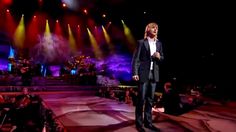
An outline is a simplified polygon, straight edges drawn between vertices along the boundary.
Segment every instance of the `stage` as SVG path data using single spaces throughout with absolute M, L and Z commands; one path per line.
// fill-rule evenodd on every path
M 98 131 L 108 132 L 113 131 L 117 132 L 130 131 L 136 131 L 134 121 L 134 115 L 135 108 L 133 105 L 124 103 L 117 100 L 110 99 L 102 97 L 96 97 L 92 91 L 90 95 L 88 92 L 79 91 L 75 92 L 49 92 L 45 93 L 45 92 L 40 93 L 43 100 L 46 105 L 52 110 L 55 115 L 55 119 L 57 119 L 65 128 L 68 132 L 83 131 L 89 132 Z M 210 99 L 205 99 L 204 104 L 195 109 L 181 115 L 177 116 L 170 115 L 162 113 L 153 112 L 153 119 L 154 125 L 161 129 L 161 131 L 166 132 L 182 132 L 191 131 L 212 132 L 221 131 L 234 132 L 236 128 L 236 102 L 228 102 L 224 104 L 218 102 Z M 149 132 L 151 130 L 145 129 Z

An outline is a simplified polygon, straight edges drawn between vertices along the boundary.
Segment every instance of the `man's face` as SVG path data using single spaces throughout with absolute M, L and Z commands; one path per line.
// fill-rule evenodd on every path
M 149 32 L 149 36 L 152 37 L 158 36 L 157 35 L 158 31 L 158 27 L 154 26 L 150 26 L 148 32 Z

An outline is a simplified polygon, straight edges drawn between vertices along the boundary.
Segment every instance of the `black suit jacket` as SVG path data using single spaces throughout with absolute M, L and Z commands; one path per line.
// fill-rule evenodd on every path
M 159 80 L 159 65 L 160 63 L 164 58 L 162 46 L 162 44 L 158 39 L 156 42 L 156 51 L 160 53 L 161 58 L 160 59 L 154 58 L 150 55 L 150 49 L 149 44 L 147 39 L 143 39 L 138 41 L 138 44 L 133 55 L 132 62 L 132 75 L 138 75 L 139 77 L 139 81 L 141 82 L 145 82 L 148 80 L 149 76 L 151 61 L 153 61 L 154 79 L 157 83 Z

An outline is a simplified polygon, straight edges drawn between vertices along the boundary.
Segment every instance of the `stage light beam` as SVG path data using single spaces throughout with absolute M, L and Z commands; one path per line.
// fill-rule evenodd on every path
M 128 27 L 122 19 L 121 21 L 123 26 L 124 32 L 125 35 L 129 44 L 129 46 L 128 46 L 131 51 L 134 50 L 136 42 L 132 34 L 130 29 Z
M 102 59 L 102 53 L 99 47 L 95 38 L 89 29 L 87 27 L 88 36 L 89 34 L 89 39 L 90 41 L 95 54 L 95 57 L 98 59 Z
M 12 15 L 11 14 L 9 9 L 7 9 L 6 12 L 6 17 L 5 21 L 3 20 L 1 20 L 2 23 L 2 21 L 6 23 L 4 24 L 6 24 L 4 28 L 5 28 L 5 29 L 9 34 L 9 36 L 13 37 L 17 24 L 16 24 Z
M 102 30 L 107 44 L 108 44 L 109 50 L 112 52 L 110 53 L 114 53 L 114 47 L 112 43 L 111 44 L 111 39 L 109 35 L 104 27 L 105 26 L 102 26 Z
M 56 20 L 54 31 L 55 34 L 61 37 L 63 37 L 63 33 L 59 20 Z
M 23 48 L 24 44 L 25 36 L 25 32 L 24 19 L 24 15 L 22 15 L 21 19 L 18 25 L 14 34 L 14 41 L 17 47 L 18 46 L 19 48 Z
M 76 43 L 75 38 L 72 32 L 70 25 L 68 23 L 68 27 L 69 39 L 68 37 L 69 41 L 70 47 L 72 51 L 72 53 L 76 53 L 76 48 L 77 50 L 76 45 Z
M 51 32 L 50 34 L 50 29 L 49 22 L 50 21 L 46 20 L 46 25 L 44 35 L 46 36 L 50 36 Z
M 37 43 L 38 41 L 39 28 L 37 27 L 39 27 L 39 23 L 36 15 L 35 14 L 26 28 L 27 29 L 26 32 L 26 40 L 25 45 L 31 47 Z

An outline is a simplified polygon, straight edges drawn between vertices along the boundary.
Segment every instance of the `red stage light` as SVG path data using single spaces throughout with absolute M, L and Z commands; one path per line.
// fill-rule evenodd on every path
M 84 9 L 83 11 L 86 15 L 88 13 L 87 10 L 88 9 Z
M 2 2 L 4 3 L 2 4 L 9 5 L 12 3 L 12 0 L 3 0 Z
M 43 0 L 38 0 L 39 5 L 42 6 L 43 2 Z

